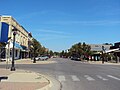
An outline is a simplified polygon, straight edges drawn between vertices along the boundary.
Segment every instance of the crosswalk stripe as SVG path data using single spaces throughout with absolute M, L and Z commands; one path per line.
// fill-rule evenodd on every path
M 59 81 L 62 82 L 66 81 L 66 77 L 63 75 L 59 75 L 58 78 Z M 71 76 L 73 82 L 74 80 L 76 82 L 81 80 L 75 75 L 70 75 L 69 79 Z M 88 75 L 84 75 L 85 78 L 89 81 L 95 81 L 95 79 Z M 110 80 L 107 78 L 107 79 L 103 77 L 100 75 L 96 75 L 97 77 L 98 78 L 104 81 Z M 107 77 L 117 80 L 119 80 L 120 82 L 120 78 L 110 75 L 107 75 Z
M 65 76 L 61 75 L 62 76 L 58 76 L 58 80 L 61 81 L 59 82 L 66 81 L 65 78 Z
M 103 76 L 97 75 L 98 78 L 103 80 L 105 81 L 109 80 L 108 79 L 101 77 Z
M 110 75 L 106 75 L 109 77 L 117 80 L 120 80 L 120 78 L 115 77 L 115 76 Z
M 71 75 L 73 81 L 80 81 L 80 80 L 77 76 L 73 75 Z
M 95 81 L 95 79 L 94 79 L 88 75 L 84 75 L 85 78 L 89 81 Z

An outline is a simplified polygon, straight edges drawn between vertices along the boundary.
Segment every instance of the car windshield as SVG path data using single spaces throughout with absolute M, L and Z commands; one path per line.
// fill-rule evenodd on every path
M 61 90 L 120 90 L 120 0 L 0 0 L 0 90 Z

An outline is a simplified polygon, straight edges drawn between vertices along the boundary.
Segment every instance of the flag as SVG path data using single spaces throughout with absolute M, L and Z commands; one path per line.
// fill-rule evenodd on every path
M 8 24 L 4 22 L 0 22 L 0 42 L 4 42 L 3 43 L 8 41 L 8 37 L 9 25 Z

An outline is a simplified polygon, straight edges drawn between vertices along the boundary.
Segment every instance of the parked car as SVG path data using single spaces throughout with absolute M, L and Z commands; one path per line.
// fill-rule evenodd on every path
M 46 60 L 50 58 L 47 56 L 40 56 L 35 58 L 35 59 L 39 61 L 40 60 Z
M 71 60 L 81 61 L 79 57 L 74 56 L 70 58 L 72 59 Z
M 40 60 L 46 60 L 50 57 L 46 56 L 42 56 L 41 55 Z
M 40 59 L 40 56 L 39 56 L 34 59 L 37 61 L 41 60 Z

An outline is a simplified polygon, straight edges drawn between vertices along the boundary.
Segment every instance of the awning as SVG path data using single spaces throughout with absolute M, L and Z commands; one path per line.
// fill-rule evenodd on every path
M 22 47 L 22 51 L 25 52 L 29 52 L 27 47 L 22 45 L 19 45 Z
M 15 43 L 15 48 L 24 49 L 21 47 L 22 46 L 17 43 Z
M 119 48 L 115 49 L 111 49 L 104 52 L 106 53 L 115 52 L 120 52 Z
M 20 46 L 18 43 L 15 43 L 15 44 L 14 48 L 17 49 L 21 49 L 22 50 L 21 44 Z M 10 43 L 10 48 L 13 48 L 13 43 Z
M 28 48 L 26 46 L 20 45 L 20 44 L 15 42 L 15 46 L 14 47 L 15 49 L 19 49 L 24 52 L 29 52 Z M 13 43 L 10 43 L 10 48 L 13 48 Z

